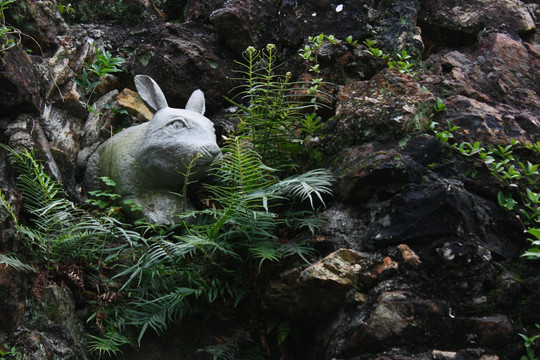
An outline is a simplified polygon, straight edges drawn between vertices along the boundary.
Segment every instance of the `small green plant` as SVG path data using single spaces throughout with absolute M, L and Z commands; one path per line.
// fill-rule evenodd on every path
M 530 259 L 540 259 L 540 228 L 531 228 L 527 230 L 527 233 L 533 236 L 534 237 L 528 239 L 531 243 L 531 248 L 522 255 Z
M 5 344 L 0 347 L 0 360 L 19 360 L 23 359 L 23 356 L 18 350 L 15 346 L 10 346 L 6 344 Z
M 102 53 L 98 48 L 96 44 L 93 44 L 96 53 L 93 64 L 85 63 L 79 78 L 72 79 L 75 83 L 81 87 L 88 99 L 87 103 L 87 107 L 90 112 L 97 113 L 97 109 L 92 105 L 90 105 L 94 91 L 99 86 L 104 83 L 104 77 L 111 74 L 122 71 L 120 67 L 126 60 L 121 57 L 113 57 L 109 51 L 105 50 Z
M 418 74 L 418 72 L 414 72 L 410 69 L 415 66 L 415 63 L 410 62 L 411 57 L 406 50 L 402 50 L 401 53 L 396 54 L 396 58 L 388 61 L 388 66 L 390 69 L 395 68 L 399 71 L 408 75 L 414 77 Z
M 415 78 L 419 71 L 413 71 L 412 68 L 416 66 L 416 63 L 411 61 L 412 57 L 408 53 L 406 50 L 402 49 L 400 53 L 395 54 L 393 57 L 388 54 L 385 54 L 382 50 L 377 47 L 377 41 L 368 39 L 366 39 L 363 43 L 367 49 L 364 50 L 364 52 L 376 58 L 387 61 L 387 65 L 389 69 L 395 68 L 400 72 L 408 75 Z M 436 105 L 436 111 L 438 109 L 439 101 Z
M 9 4 L 13 3 L 17 0 L 0 0 L 0 57 L 8 50 L 13 47 L 17 45 L 18 42 L 13 39 L 11 36 L 12 35 L 19 32 L 11 27 L 6 26 L 5 14 L 5 10 L 7 9 Z
M 526 356 L 522 356 L 520 360 L 538 360 L 534 353 L 534 348 L 538 343 L 539 338 L 540 340 L 540 334 L 535 335 L 531 336 L 530 337 L 524 334 L 519 334 L 522 338 L 524 341 L 524 345 L 526 349 Z M 536 324 L 536 328 L 540 329 L 540 325 Z
M 453 133 L 459 129 L 459 127 L 455 126 L 450 123 L 450 121 L 447 121 L 447 129 L 445 130 L 438 130 L 438 126 L 441 125 L 437 122 L 433 121 L 430 124 L 430 129 L 440 141 L 444 143 L 448 142 L 452 139 L 454 139 L 454 137 Z
M 325 42 L 329 42 L 333 45 L 339 45 L 342 41 L 337 39 L 334 35 L 326 35 L 321 33 L 317 36 L 310 36 L 307 40 L 308 44 L 300 51 L 300 56 L 304 59 L 314 64 L 310 67 L 309 71 L 319 74 L 320 72 L 320 65 L 318 62 L 318 55 L 319 49 Z M 346 43 L 352 44 L 357 42 L 352 41 L 352 36 Z
M 375 40 L 366 39 L 363 43 L 367 48 L 367 49 L 363 51 L 371 55 L 376 58 L 387 59 L 388 59 L 390 55 L 384 54 L 384 52 L 377 47 L 377 41 Z
M 89 193 L 92 197 L 85 201 L 86 202 L 103 210 L 104 209 L 111 207 L 111 202 L 114 204 L 115 201 L 121 197 L 121 195 L 113 193 L 112 189 L 116 184 L 113 180 L 107 177 L 102 177 L 100 178 L 105 185 L 111 188 L 104 190 L 99 190 L 89 191 Z
M 358 41 L 359 40 L 353 40 L 353 38 L 350 34 L 346 39 L 346 41 L 349 45 L 354 47 L 355 46 L 357 45 Z
M 439 97 L 437 97 L 436 102 L 434 106 L 435 111 L 438 113 L 438 112 L 442 112 L 446 110 L 446 105 L 443 100 Z
M 73 20 L 75 16 L 75 9 L 70 2 L 66 4 L 62 2 L 62 0 L 56 5 L 60 14 L 64 17 L 69 20 Z

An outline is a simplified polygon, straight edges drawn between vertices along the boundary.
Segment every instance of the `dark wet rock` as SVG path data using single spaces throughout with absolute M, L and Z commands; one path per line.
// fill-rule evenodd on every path
M 5 116 L 10 111 L 14 112 L 19 111 L 32 112 L 36 112 L 40 111 L 42 101 L 39 95 L 38 78 L 35 72 L 32 60 L 28 54 L 23 50 L 21 46 L 15 46 L 4 53 L 1 60 L 4 65 L 0 69 L 0 104 L 4 109 L 3 115 Z
M 305 37 L 316 36 L 322 33 L 328 35 L 334 35 L 339 39 L 344 39 L 349 36 L 351 36 L 356 39 L 361 39 L 367 34 L 366 23 L 366 12 L 363 2 L 351 0 L 342 1 L 338 3 L 324 0 L 316 2 L 308 1 L 298 3 L 297 1 L 285 0 L 281 4 L 278 14 L 278 19 L 280 23 L 279 38 L 290 46 L 299 48 Z M 334 26 L 337 22 L 341 25 L 338 27 Z
M 332 251 L 338 248 L 350 248 L 354 244 L 356 248 L 362 248 L 361 242 L 365 229 L 365 225 L 362 220 L 360 213 L 354 206 L 338 203 L 327 208 L 323 214 L 328 220 L 322 233 L 318 234 L 318 239 L 319 244 L 323 244 L 332 249 Z
M 171 24 L 146 36 L 144 41 L 133 51 L 133 55 L 129 59 L 129 67 L 134 73 L 151 76 L 160 86 L 167 97 L 170 106 L 182 108 L 193 91 L 199 88 L 203 91 L 207 100 L 207 111 L 211 113 L 222 107 L 223 98 L 231 87 L 232 83 L 229 78 L 232 73 L 233 61 L 223 56 L 219 49 L 220 43 L 217 35 L 210 27 L 196 26 L 188 23 L 179 25 Z
M 275 5 L 275 1 L 269 0 L 256 1 L 252 0 L 234 0 L 226 3 L 225 7 L 218 9 L 211 13 L 210 20 L 220 33 L 227 44 L 234 52 L 238 56 L 249 46 L 262 47 L 268 43 L 273 42 L 270 36 L 273 32 L 274 23 L 277 11 Z
M 423 90 L 419 84 L 410 76 L 401 73 L 396 70 L 385 70 L 368 81 L 362 81 L 347 85 L 342 88 L 338 98 L 338 103 L 336 112 L 340 117 L 336 126 L 337 133 L 341 141 L 348 143 L 357 143 L 373 139 L 383 140 L 396 139 L 401 139 L 416 131 L 424 131 L 429 125 L 431 116 L 434 112 L 433 105 L 435 100 L 432 94 Z
M 70 292 L 67 288 L 54 285 L 44 287 L 33 285 L 32 290 L 30 284 L 36 275 L 28 272 L 17 271 L 0 263 L 0 301 L 2 308 L 0 326 L 0 332 L 9 334 L 3 337 L 3 344 L 9 344 L 16 347 L 23 359 L 88 359 L 84 345 L 85 338 L 81 321 L 76 315 L 74 302 Z
M 407 178 L 410 174 L 411 168 L 406 164 L 411 164 L 411 159 L 395 149 L 393 145 L 389 146 L 381 145 L 377 143 L 369 143 L 351 149 L 340 155 L 340 162 L 336 170 L 338 177 L 335 194 L 339 199 L 351 203 L 361 203 L 367 201 L 375 195 L 380 200 L 386 200 L 399 189 L 391 189 L 390 186 L 383 190 L 380 185 L 386 184 L 397 183 Z
M 40 0 L 36 1 L 32 0 L 24 0 L 10 6 L 6 13 L 7 17 L 14 26 L 26 34 L 21 39 L 25 47 L 30 49 L 36 54 L 41 55 L 45 52 L 54 51 L 58 46 L 56 37 L 65 34 L 68 30 L 68 26 L 58 10 L 57 4 L 52 1 Z
M 9 333 L 12 332 L 23 317 L 25 308 L 24 301 L 20 300 L 25 296 L 24 292 L 25 283 L 25 274 L 19 272 L 14 269 L 3 264 L 0 264 L 0 303 L 3 310 L 0 314 L 0 331 Z
M 419 19 L 424 35 L 443 43 L 456 45 L 476 42 L 476 35 L 482 30 L 488 26 L 497 30 L 504 30 L 514 34 L 527 34 L 536 29 L 535 23 L 528 8 L 519 0 L 478 0 L 463 2 L 455 0 L 449 1 L 420 0 L 422 8 L 419 15 Z
M 419 59 L 424 48 L 423 42 L 421 38 L 421 32 L 420 28 L 416 26 L 418 14 L 421 8 L 420 1 L 416 0 L 398 0 L 390 3 L 374 5 L 368 8 L 368 17 L 373 24 L 372 33 L 367 36 L 377 40 L 381 47 L 387 53 L 393 56 L 405 49 L 412 58 Z
M 424 344 L 432 340 L 421 330 L 427 328 L 434 329 L 434 325 L 444 317 L 443 311 L 433 302 L 429 300 L 410 296 L 407 292 L 399 291 L 383 291 L 372 306 L 361 306 L 341 314 L 334 322 L 330 324 L 328 329 L 324 334 L 325 338 L 319 338 L 319 349 L 324 352 L 326 358 L 348 358 L 359 353 L 375 353 L 385 347 L 387 343 L 392 343 L 394 348 L 405 345 L 402 341 L 405 336 L 408 342 L 416 337 L 416 342 Z
M 227 1 L 225 0 L 210 0 L 206 1 L 195 1 L 197 2 L 188 1 L 187 7 L 182 10 L 185 14 L 185 21 L 199 21 L 203 23 L 208 23 L 211 14 L 215 11 L 219 9 L 224 7 Z

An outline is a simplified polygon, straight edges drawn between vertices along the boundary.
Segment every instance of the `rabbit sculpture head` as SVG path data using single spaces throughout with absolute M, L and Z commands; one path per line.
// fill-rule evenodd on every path
M 184 182 L 186 169 L 190 162 L 197 157 L 196 162 L 190 173 L 190 179 L 194 179 L 203 175 L 213 160 L 221 154 L 220 149 L 217 144 L 213 123 L 203 115 L 205 111 L 205 102 L 203 93 L 199 90 L 194 91 L 187 103 L 185 109 L 170 108 L 162 91 L 154 80 L 144 75 L 136 75 L 135 84 L 140 96 L 155 112 L 154 117 L 147 123 L 128 128 L 115 135 L 100 146 L 89 159 L 85 175 L 85 185 L 88 190 L 102 188 L 101 176 L 110 177 L 116 184 L 114 191 L 127 199 L 134 200 L 135 204 L 143 208 L 143 215 L 149 220 L 156 223 L 170 224 L 181 209 L 186 209 L 186 200 L 172 193 L 181 191 Z
M 213 123 L 204 116 L 205 108 L 205 100 L 202 91 L 198 90 L 194 91 L 187 103 L 185 109 L 170 108 L 162 91 L 153 79 L 144 75 L 136 75 L 135 84 L 141 98 L 156 112 L 152 120 L 147 124 L 144 136 L 144 141 L 141 142 L 137 161 L 140 173 L 144 174 L 143 181 L 145 186 L 152 187 L 163 187 L 175 186 L 179 179 L 179 171 L 183 172 L 185 168 L 196 156 L 201 156 L 197 161 L 198 166 L 195 170 L 194 177 L 203 175 L 205 166 L 221 153 L 217 144 Z

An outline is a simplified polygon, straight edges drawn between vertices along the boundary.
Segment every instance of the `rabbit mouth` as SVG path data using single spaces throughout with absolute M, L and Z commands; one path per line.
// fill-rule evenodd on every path
M 220 158 L 222 156 L 221 152 L 219 148 L 214 148 L 210 149 L 206 148 L 202 148 L 200 151 L 201 156 L 199 160 L 201 163 L 211 163 L 216 160 Z

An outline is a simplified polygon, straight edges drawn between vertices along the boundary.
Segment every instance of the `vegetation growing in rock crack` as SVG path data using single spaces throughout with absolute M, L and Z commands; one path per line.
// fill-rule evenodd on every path
M 111 53 L 106 50 L 100 51 L 94 43 L 95 56 L 93 64 L 85 63 L 79 78 L 74 78 L 73 81 L 83 89 L 84 93 L 87 97 L 86 105 L 89 111 L 96 112 L 95 106 L 90 104 L 93 95 L 96 88 L 104 83 L 104 77 L 114 73 L 122 71 L 120 67 L 125 61 L 125 59 L 121 57 L 113 57 Z
M 16 151 L 6 147 L 12 163 L 19 172 L 18 183 L 24 195 L 24 217 L 19 218 L 15 209 L 0 191 L 2 206 L 8 213 L 29 255 L 7 254 L 0 256 L 0 262 L 21 271 L 37 273 L 41 282 L 50 281 L 57 274 L 70 269 L 71 279 L 81 290 L 94 295 L 88 306 L 93 310 L 88 321 L 95 329 L 89 342 L 89 349 L 101 355 L 115 356 L 124 344 L 136 340 L 140 343 L 148 330 L 163 335 L 171 325 L 198 314 L 219 314 L 223 306 L 236 307 L 252 295 L 252 281 L 266 264 L 293 256 L 308 262 L 316 255 L 311 246 L 303 241 L 301 234 L 306 231 L 314 233 L 324 222 L 316 213 L 317 208 L 324 205 L 324 198 L 331 194 L 332 175 L 327 169 L 318 169 L 280 179 L 278 170 L 265 166 L 262 151 L 268 160 L 279 165 L 276 154 L 285 154 L 282 147 L 279 152 L 271 146 L 281 147 L 292 133 L 283 133 L 255 116 L 262 108 L 274 116 L 265 121 L 279 118 L 283 122 L 289 113 L 298 121 L 301 117 L 298 110 L 315 106 L 312 102 L 303 103 L 285 94 L 287 85 L 266 72 L 267 87 L 262 89 L 259 81 L 252 82 L 253 89 L 243 88 L 253 103 L 246 107 L 246 118 L 232 135 L 225 139 L 222 157 L 212 165 L 206 190 L 211 207 L 178 215 L 178 224 L 167 227 L 139 221 L 135 226 L 120 222 L 114 205 L 118 197 L 106 190 L 92 194 L 97 197 L 81 207 L 68 200 L 60 184 L 53 180 L 31 153 Z M 291 328 L 284 322 L 268 328 L 276 334 L 276 343 L 284 341 Z M 244 348 L 246 336 L 239 336 L 224 353 L 250 352 L 252 347 Z M 131 339 L 126 328 L 138 329 L 137 339 Z M 287 229 L 287 237 L 277 237 L 277 229 Z M 203 350 L 217 355 L 221 350 L 208 347 Z M 266 95 L 264 105 L 257 94 Z M 273 57 L 273 48 L 264 56 Z M 178 176 L 188 178 L 190 173 Z M 263 129 L 261 138 L 258 128 Z
M 493 144 L 485 145 L 477 141 L 472 144 L 466 141 L 457 143 L 453 133 L 460 129 L 447 121 L 447 129 L 441 129 L 438 123 L 433 121 L 429 127 L 441 142 L 450 144 L 452 149 L 464 156 L 472 158 L 484 164 L 488 171 L 501 185 L 504 189 L 498 191 L 497 200 L 502 208 L 514 214 L 523 226 L 523 231 L 527 234 L 530 245 L 529 249 L 524 252 L 522 256 L 532 260 L 540 260 L 540 164 L 525 160 L 521 160 L 523 156 L 534 159 L 540 159 L 540 142 L 532 143 L 523 143 L 511 138 L 509 144 Z M 522 360 L 536 360 L 534 349 L 540 339 L 540 335 L 528 336 L 524 334 L 519 334 L 524 341 L 526 355 L 521 357 Z M 442 99 L 438 98 L 434 106 L 437 113 L 447 110 Z M 535 326 L 540 329 L 540 324 Z
M 5 11 L 8 7 L 8 5 L 15 2 L 15 0 L 0 0 L 0 56 L 2 56 L 6 51 L 14 46 L 19 42 L 12 38 L 12 35 L 18 32 L 15 29 L 11 28 L 6 25 L 5 15 Z
M 330 94 L 324 92 L 320 89 L 321 79 L 315 79 L 311 82 L 293 81 L 291 72 L 281 74 L 277 71 L 281 66 L 278 62 L 276 45 L 270 44 L 261 50 L 249 46 L 242 54 L 243 61 L 236 62 L 242 67 L 236 72 L 243 77 L 235 79 L 241 83 L 234 90 L 238 92 L 230 101 L 239 109 L 232 116 L 238 123 L 237 133 L 252 143 L 255 151 L 259 153 L 268 165 L 278 168 L 293 167 L 299 163 L 301 156 L 306 154 L 304 143 L 315 138 L 323 124 L 322 119 L 316 114 L 316 110 L 323 105 L 318 99 L 323 98 L 331 98 Z

